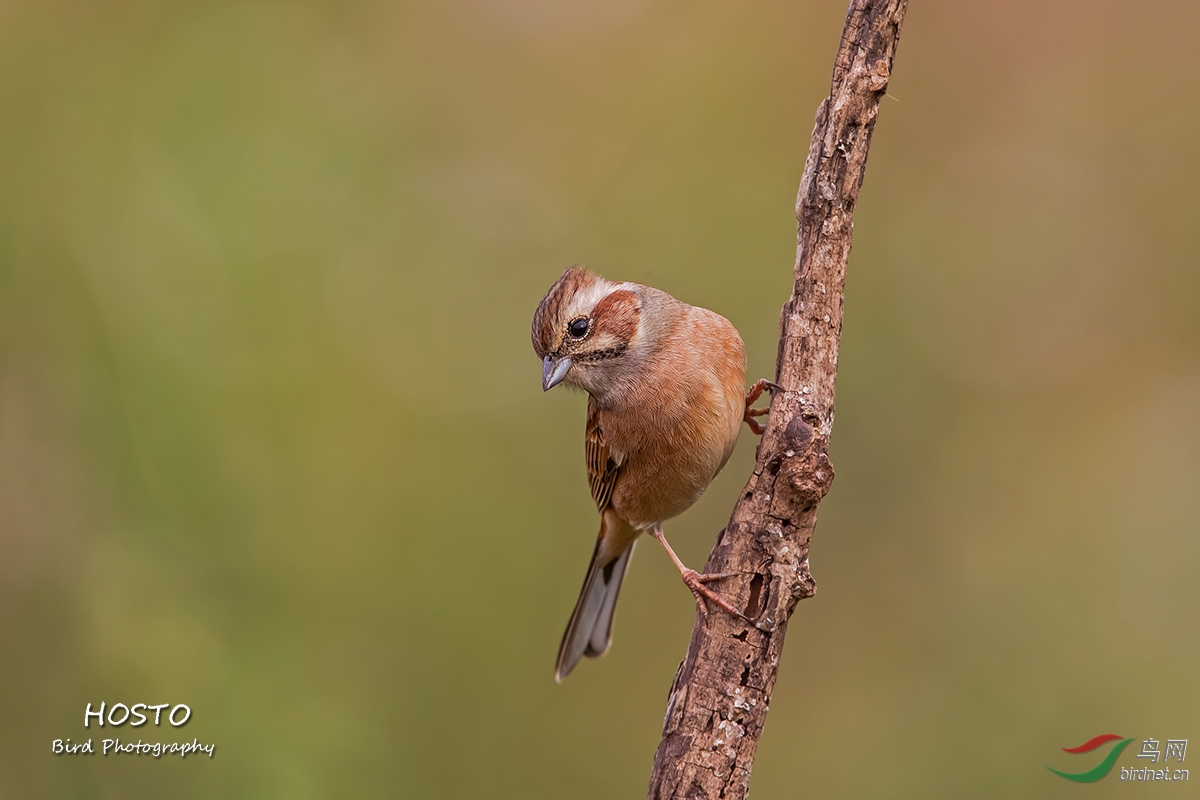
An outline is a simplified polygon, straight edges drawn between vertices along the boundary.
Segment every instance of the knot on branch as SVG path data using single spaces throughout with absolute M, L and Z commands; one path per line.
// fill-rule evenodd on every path
M 809 559 L 805 557 L 797 572 L 797 580 L 792 586 L 792 600 L 797 601 L 814 596 L 816 592 L 816 582 L 809 569 Z
M 890 71 L 889 66 L 886 60 L 878 60 L 866 73 L 863 77 L 865 84 L 865 88 L 869 91 L 877 93 L 886 90 L 890 77 Z
M 816 582 L 810 571 L 806 544 L 795 551 L 785 547 L 778 551 L 780 557 L 772 559 L 767 568 L 771 578 L 769 596 L 770 602 L 766 612 L 757 620 L 756 627 L 768 635 L 778 630 L 780 625 L 788 620 L 799 601 L 813 596 L 816 592 Z
M 815 416 L 798 414 L 787 425 L 781 441 L 783 451 L 769 469 L 775 476 L 774 494 L 770 511 L 771 515 L 780 519 L 797 520 L 801 513 L 816 506 L 830 489 L 834 476 L 834 470 L 827 454 L 828 437 L 813 427 L 821 423 Z
M 812 437 L 814 429 L 810 421 L 805 419 L 805 415 L 801 413 L 793 417 L 789 422 L 784 431 L 784 446 L 787 450 L 798 451 L 803 450 L 808 444 Z M 814 423 L 819 423 L 818 419 L 809 415 Z

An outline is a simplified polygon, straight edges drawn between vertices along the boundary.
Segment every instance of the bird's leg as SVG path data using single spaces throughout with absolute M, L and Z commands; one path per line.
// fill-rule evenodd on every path
M 783 387 L 771 381 L 765 379 L 761 379 L 752 385 L 746 396 L 745 403 L 744 421 L 748 424 L 753 433 L 761 436 L 766 428 L 753 418 L 769 413 L 769 408 L 756 409 L 751 407 L 766 389 L 773 391 L 783 391 Z
M 651 529 L 651 533 L 662 545 L 678 569 L 685 584 L 695 597 L 701 615 L 707 617 L 708 610 L 704 600 L 706 598 L 735 617 L 753 625 L 753 621 L 714 591 L 707 588 L 704 583 L 730 577 L 737 573 L 702 574 L 685 566 L 668 543 L 660 527 L 656 525 Z

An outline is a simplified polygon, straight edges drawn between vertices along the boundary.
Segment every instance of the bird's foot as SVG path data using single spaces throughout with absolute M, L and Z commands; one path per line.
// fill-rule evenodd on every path
M 656 525 L 651 530 L 651 535 L 660 542 L 678 569 L 684 582 L 695 597 L 701 615 L 707 618 L 708 610 L 705 600 L 709 600 L 732 615 L 752 625 L 756 624 L 744 614 L 717 593 L 707 588 L 706 583 L 731 577 L 737 574 L 731 572 L 702 574 L 685 566 L 668 543 L 660 527 Z
M 738 573 L 724 573 L 702 574 L 690 569 L 683 569 L 681 573 L 683 580 L 695 598 L 701 615 L 707 618 L 708 610 L 704 599 L 707 599 L 730 614 L 744 621 L 753 625 L 753 621 L 717 593 L 708 588 L 705 584 L 709 582 L 731 577 Z
M 752 385 L 745 399 L 745 410 L 743 418 L 755 435 L 762 435 L 766 428 L 754 418 L 769 414 L 769 408 L 756 409 L 752 407 L 765 390 L 778 391 L 783 391 L 783 387 L 771 381 L 765 379 L 761 379 Z

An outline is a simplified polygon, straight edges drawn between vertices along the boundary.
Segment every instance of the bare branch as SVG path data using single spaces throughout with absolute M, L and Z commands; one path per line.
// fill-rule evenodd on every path
M 798 236 L 794 291 L 782 311 L 775 380 L 787 391 L 776 393 L 753 473 L 703 571 L 741 575 L 722 584 L 722 592 L 759 623 L 755 629 L 720 611 L 697 617 L 688 650 L 673 684 L 647 796 L 653 800 L 705 798 L 739 800 L 747 794 L 752 766 L 774 685 L 789 617 L 798 601 L 816 592 L 807 557 L 818 505 L 835 476 L 826 452 L 833 423 L 837 359 L 842 325 L 845 272 L 852 239 L 854 213 L 880 101 L 886 90 L 908 0 L 852 0 L 833 72 L 830 96 L 819 107 L 797 200 Z

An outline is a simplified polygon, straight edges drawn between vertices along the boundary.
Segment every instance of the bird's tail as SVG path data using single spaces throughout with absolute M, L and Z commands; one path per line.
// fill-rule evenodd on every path
M 609 510 L 602 518 L 602 527 L 582 589 L 562 640 L 557 658 L 555 675 L 556 681 L 561 682 L 584 656 L 595 658 L 603 655 L 610 646 L 614 612 L 622 581 L 634 549 L 636 532 Z

